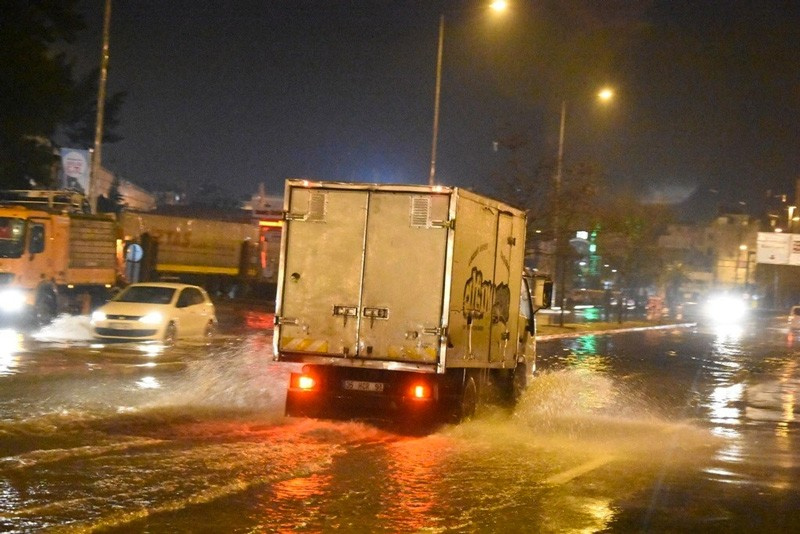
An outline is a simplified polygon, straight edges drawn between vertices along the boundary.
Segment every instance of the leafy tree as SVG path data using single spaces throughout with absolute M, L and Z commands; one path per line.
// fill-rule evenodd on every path
M 93 146 L 96 126 L 97 108 L 97 99 L 100 69 L 96 68 L 77 81 L 73 88 L 72 93 L 63 123 L 63 133 L 72 148 L 88 148 Z M 117 92 L 106 99 L 104 115 L 103 134 L 103 143 L 112 143 L 120 141 L 122 137 L 115 132 L 115 128 L 119 126 L 119 113 L 127 95 L 126 92 Z
M 55 171 L 58 160 L 53 139 L 61 126 L 70 141 L 85 147 L 91 146 L 94 136 L 94 116 L 96 104 L 97 74 L 91 73 L 82 79 L 75 81 L 72 63 L 65 53 L 54 52 L 57 46 L 74 41 L 78 32 L 85 27 L 77 8 L 78 0 L 4 0 L 0 20 L 0 188 L 29 188 L 33 186 L 54 186 Z M 124 94 L 118 93 L 108 99 L 104 140 L 111 142 L 120 139 L 111 131 L 117 124 L 116 114 L 124 99 Z
M 604 178 L 598 164 L 586 160 L 563 167 L 560 182 L 556 182 L 556 162 L 551 159 L 539 161 L 537 165 L 531 165 L 528 151 L 530 144 L 526 134 L 512 131 L 502 135 L 497 144 L 509 150 L 509 159 L 502 170 L 495 174 L 495 182 L 500 184 L 500 194 L 509 203 L 525 209 L 528 215 L 528 253 L 538 268 L 550 272 L 557 282 L 556 295 L 562 302 L 571 285 L 570 266 L 577 257 L 577 253 L 569 243 L 576 231 L 592 228 L 597 215 L 597 205 Z
M 602 229 L 598 239 L 598 245 L 606 261 L 615 265 L 618 271 L 620 288 L 627 291 L 648 287 L 661 282 L 664 278 L 665 260 L 658 246 L 658 237 L 663 234 L 667 225 L 673 218 L 671 210 L 667 205 L 642 203 L 632 192 L 617 192 L 613 196 L 605 199 L 597 213 L 597 220 Z
M 50 47 L 57 42 L 72 42 L 83 25 L 76 9 L 77 0 L 56 0 L 33 2 L 25 0 L 6 0 L 3 5 L 0 21 L 0 184 L 5 188 L 29 188 L 32 180 L 39 185 L 51 181 L 54 156 L 49 140 L 63 117 L 72 92 L 72 66 L 63 54 L 54 54 Z
M 118 176 L 114 175 L 109 191 L 108 197 L 100 195 L 97 200 L 97 211 L 104 213 L 114 213 L 119 214 L 126 206 L 124 199 L 119 189 L 120 184 L 120 180 Z

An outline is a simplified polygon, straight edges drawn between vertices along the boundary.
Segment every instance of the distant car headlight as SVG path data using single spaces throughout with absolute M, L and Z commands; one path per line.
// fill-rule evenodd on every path
M 97 310 L 92 313 L 91 318 L 91 322 L 94 323 L 104 321 L 108 318 L 107 317 L 106 313 L 100 310 Z
M 139 319 L 140 322 L 147 324 L 160 324 L 163 320 L 163 315 L 159 312 L 150 312 Z
M 17 289 L 5 289 L 0 292 L 0 309 L 5 312 L 14 313 L 21 311 L 26 306 L 26 295 L 24 291 Z
M 741 321 L 745 317 L 747 309 L 744 301 L 740 298 L 732 296 L 722 295 L 721 296 L 713 297 L 708 300 L 705 310 L 710 319 L 716 322 L 723 322 L 728 323 Z

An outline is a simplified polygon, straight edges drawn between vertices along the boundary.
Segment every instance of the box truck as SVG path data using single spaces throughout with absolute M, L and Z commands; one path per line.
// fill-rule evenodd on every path
M 284 204 L 284 228 L 279 265 L 273 355 L 277 361 L 302 363 L 301 370 L 291 374 L 286 401 L 286 415 L 320 417 L 388 415 L 419 422 L 459 421 L 473 416 L 479 402 L 490 399 L 515 400 L 530 380 L 536 365 L 535 312 L 549 305 L 550 283 L 524 271 L 526 219 L 524 211 L 460 188 L 436 186 L 339 183 L 291 179 L 286 182 Z

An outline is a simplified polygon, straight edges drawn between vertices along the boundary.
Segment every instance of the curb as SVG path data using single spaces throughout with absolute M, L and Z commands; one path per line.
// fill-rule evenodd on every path
M 642 331 L 677 328 L 690 328 L 696 326 L 696 322 L 691 323 L 683 323 L 660 325 L 634 327 L 594 331 L 590 330 L 577 332 L 537 335 L 536 338 L 537 341 L 544 341 L 558 339 L 579 337 L 587 335 L 593 335 L 593 336 Z

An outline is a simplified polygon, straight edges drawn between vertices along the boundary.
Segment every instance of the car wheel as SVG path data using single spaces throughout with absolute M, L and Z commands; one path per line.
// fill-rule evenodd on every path
M 164 333 L 163 340 L 164 344 L 169 345 L 173 344 L 175 342 L 177 335 L 177 328 L 174 322 L 170 322 L 167 326 Z
M 209 321 L 206 326 L 204 330 L 204 337 L 209 338 L 213 337 L 216 333 L 217 329 L 216 325 L 214 321 Z

